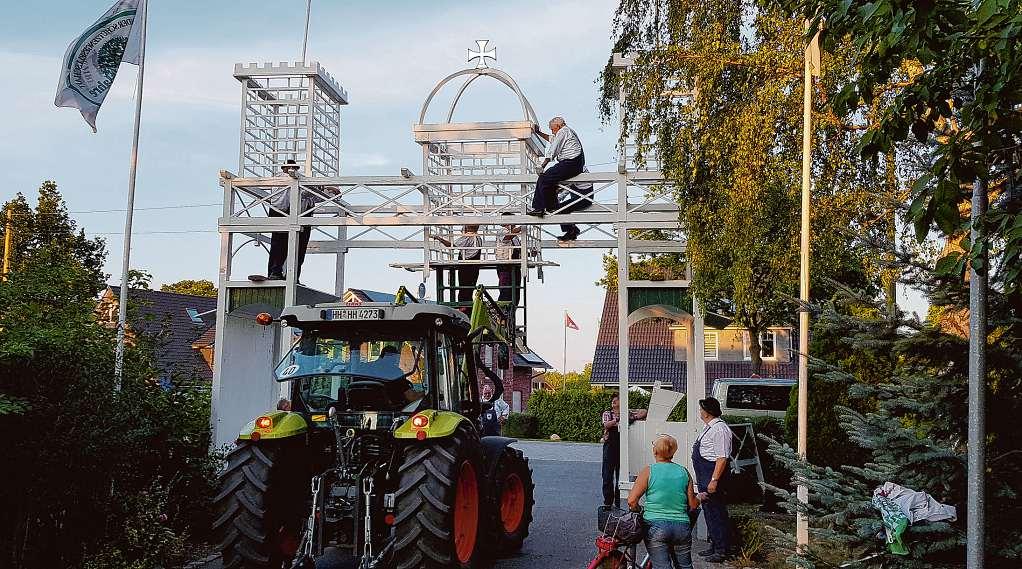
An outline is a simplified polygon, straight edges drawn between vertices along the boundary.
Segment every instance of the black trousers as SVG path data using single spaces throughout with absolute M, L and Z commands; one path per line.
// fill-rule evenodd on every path
M 540 174 L 538 178 L 532 204 L 533 210 L 542 211 L 556 210 L 558 206 L 558 184 L 578 175 L 583 171 L 585 163 L 585 157 L 583 153 L 574 158 L 560 161 Z
M 602 486 L 604 505 L 613 505 L 618 506 L 620 503 L 620 498 L 618 490 L 618 482 L 620 474 L 620 443 L 608 441 L 603 444 L 602 471 Z
M 593 202 L 592 198 L 594 191 L 593 185 L 587 190 L 576 190 L 578 194 L 572 193 L 567 204 L 558 204 L 559 213 L 567 214 L 583 210 L 591 206 Z M 573 224 L 561 224 L 560 227 L 565 234 L 572 232 L 578 231 L 577 225 Z
M 267 272 L 267 276 L 283 274 L 288 251 L 288 232 L 274 232 L 271 237 Z M 300 230 L 299 235 L 297 254 L 296 272 L 295 279 L 298 280 L 305 257 L 308 244 L 311 234 L 311 226 L 305 226 Z M 288 217 L 286 214 L 270 208 L 268 213 L 269 217 Z
M 471 302 L 473 298 L 474 288 L 477 283 L 480 271 L 479 266 L 467 266 L 456 269 L 457 281 L 457 300 L 460 302 Z M 469 288 L 461 288 L 463 287 L 471 287 Z

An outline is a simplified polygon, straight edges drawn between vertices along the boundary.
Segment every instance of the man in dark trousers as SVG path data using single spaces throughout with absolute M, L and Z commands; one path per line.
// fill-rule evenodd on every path
M 579 175 L 585 167 L 585 155 L 579 138 L 574 130 L 567 126 L 562 117 L 555 117 L 548 122 L 553 136 L 537 131 L 538 135 L 548 141 L 548 143 L 537 182 L 531 209 L 527 214 L 542 217 L 548 211 L 552 211 L 558 209 L 558 187 L 559 183 Z M 580 232 L 576 225 L 561 225 L 566 234 L 558 237 L 559 240 L 568 241 L 576 239 Z M 555 165 L 547 169 L 547 164 L 552 161 L 556 161 Z
M 706 426 L 693 445 L 692 462 L 695 472 L 698 498 L 701 502 L 711 542 L 711 548 L 698 553 L 710 562 L 717 563 L 723 562 L 730 553 L 730 523 L 723 492 L 723 481 L 726 477 L 732 446 L 732 430 L 720 417 L 722 412 L 719 401 L 712 397 L 699 400 L 699 415 Z
M 285 232 L 274 232 L 271 236 L 267 272 L 266 276 L 258 275 L 250 275 L 249 279 L 255 282 L 261 282 L 267 280 L 285 280 L 284 267 L 287 258 L 289 234 Z M 270 200 L 268 211 L 268 217 L 287 217 L 290 211 L 290 190 L 289 187 Z M 311 233 L 311 226 L 303 226 L 298 235 L 295 281 L 298 281 Z M 299 167 L 294 159 L 288 159 L 281 167 L 281 176 L 286 177 L 297 178 Z M 303 194 L 300 200 L 301 207 L 303 211 L 311 208 L 313 204 L 311 197 Z
M 620 402 L 619 397 L 615 395 L 611 401 L 611 409 L 603 413 L 602 418 L 604 433 L 602 440 L 603 444 L 602 469 L 602 486 L 604 505 L 611 506 L 618 506 L 620 501 L 618 490 L 618 484 L 620 473 L 620 436 L 618 427 L 620 419 Z M 647 410 L 637 410 L 628 412 L 629 425 L 636 420 L 646 419 Z

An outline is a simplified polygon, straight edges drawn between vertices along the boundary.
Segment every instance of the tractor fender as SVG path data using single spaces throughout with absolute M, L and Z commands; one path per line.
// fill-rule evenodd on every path
M 452 411 L 425 410 L 417 413 L 394 430 L 393 436 L 398 439 L 417 439 L 420 432 L 424 432 L 424 438 L 432 439 L 450 436 L 455 432 L 461 423 L 469 421 L 465 416 Z M 412 419 L 416 416 L 424 416 L 428 421 L 427 426 L 423 428 L 414 428 Z
M 238 436 L 238 440 L 258 440 L 281 439 L 303 434 L 308 431 L 308 425 L 304 417 L 298 413 L 282 411 L 273 411 L 264 414 L 245 425 Z M 257 422 L 269 418 L 270 425 L 266 427 L 257 427 Z
M 517 442 L 517 439 L 499 436 L 487 436 L 480 439 L 482 448 L 486 475 L 487 479 L 492 479 L 495 475 L 499 457 L 508 446 L 512 443 Z

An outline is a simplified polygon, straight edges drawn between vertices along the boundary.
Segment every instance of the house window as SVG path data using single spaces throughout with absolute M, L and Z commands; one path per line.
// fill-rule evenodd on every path
M 511 408 L 512 412 L 519 413 L 522 411 L 522 391 L 512 391 L 512 401 Z
M 767 331 L 760 334 L 760 355 L 762 359 L 776 359 L 776 334 L 772 331 Z M 745 331 L 744 338 L 744 359 L 751 360 L 749 333 Z
M 704 332 L 704 360 L 717 360 L 719 353 L 719 336 L 718 332 Z
M 686 361 L 687 332 L 685 328 L 672 326 L 671 329 L 672 333 L 673 349 L 674 361 L 679 362 Z

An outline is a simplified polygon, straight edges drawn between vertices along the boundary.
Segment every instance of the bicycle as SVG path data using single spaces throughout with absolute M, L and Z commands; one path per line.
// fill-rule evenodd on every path
M 617 527 L 612 531 L 608 532 L 608 522 L 612 511 L 616 509 L 612 506 L 599 506 L 598 511 L 598 529 L 603 533 L 594 540 L 598 551 L 595 558 L 588 564 L 587 569 L 651 569 L 652 565 L 648 554 L 645 554 L 642 560 L 638 562 L 637 551 L 637 544 L 626 543 L 616 537 Z

